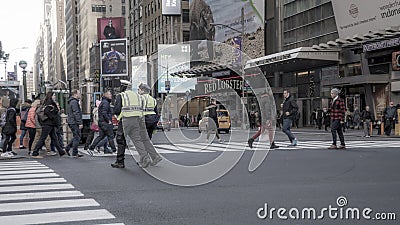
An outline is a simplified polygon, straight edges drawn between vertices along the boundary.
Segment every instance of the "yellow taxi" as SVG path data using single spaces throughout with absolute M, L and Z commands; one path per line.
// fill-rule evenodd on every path
M 227 133 L 229 133 L 231 128 L 231 120 L 229 111 L 224 109 L 219 109 L 217 110 L 218 122 L 218 132 L 224 131 Z M 208 122 L 210 118 L 209 117 L 209 112 L 208 110 L 204 110 L 202 114 L 202 118 L 199 122 L 199 124 L 198 129 L 199 133 L 206 131 L 207 131 Z

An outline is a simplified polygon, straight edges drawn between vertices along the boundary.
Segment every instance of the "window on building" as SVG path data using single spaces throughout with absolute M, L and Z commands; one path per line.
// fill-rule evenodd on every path
M 143 34 L 143 22 L 140 22 L 139 25 L 139 33 L 140 35 Z
M 189 41 L 190 39 L 190 31 L 183 31 L 183 42 Z
M 183 9 L 182 12 L 182 22 L 185 23 L 189 23 L 189 9 Z
M 348 64 L 347 66 L 348 70 L 348 74 L 346 75 L 350 76 L 354 76 L 361 75 L 362 73 L 361 67 L 361 63 L 355 63 L 351 64 Z
M 122 11 L 122 15 L 125 15 L 126 11 L 126 10 L 125 6 L 122 6 L 121 11 Z
M 154 12 L 154 2 L 151 2 L 151 14 L 155 13 Z
M 143 51 L 143 40 L 144 39 L 140 38 L 139 43 L 139 51 Z
M 143 7 L 141 6 L 139 6 L 139 18 L 143 17 L 142 16 L 142 13 Z
M 145 6 L 145 18 L 147 18 L 147 6 Z
M 109 11 L 111 14 L 112 10 L 112 5 L 109 5 Z
M 125 3 L 125 0 L 121 0 L 121 3 Z

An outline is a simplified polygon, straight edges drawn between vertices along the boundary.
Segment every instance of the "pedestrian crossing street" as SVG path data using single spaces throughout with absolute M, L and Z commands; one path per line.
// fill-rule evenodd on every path
M 104 224 L 123 225 L 123 223 L 118 223 L 117 219 L 108 211 L 101 208 L 99 203 L 92 198 L 88 198 L 47 166 L 36 161 L 5 161 L 0 163 L 0 224 L 9 225 L 34 224 L 46 224 L 50 223 L 57 224 Z
M 198 143 L 191 143 L 169 144 L 155 144 L 156 151 L 162 154 L 191 153 L 216 153 L 224 151 L 242 151 L 243 149 L 248 151 L 255 150 L 269 150 L 269 144 L 265 142 L 254 142 L 253 149 L 250 149 L 246 142 L 235 142 L 231 142 L 217 143 L 213 143 L 209 144 L 204 142 Z M 383 148 L 400 149 L 400 141 L 384 141 L 365 140 L 361 141 L 346 141 L 346 149 L 355 149 L 378 148 Z M 300 140 L 297 147 L 288 147 L 289 142 L 276 142 L 277 146 L 281 146 L 277 149 L 271 149 L 271 151 L 288 150 L 313 150 L 326 150 L 331 145 L 331 141 L 307 141 L 303 142 Z M 107 156 L 111 156 L 116 157 L 112 154 L 100 154 L 96 153 L 92 156 L 98 157 Z M 133 146 L 130 148 L 131 152 L 127 151 L 126 150 L 126 154 L 137 154 Z M 85 154 L 89 154 L 82 149 L 81 152 Z

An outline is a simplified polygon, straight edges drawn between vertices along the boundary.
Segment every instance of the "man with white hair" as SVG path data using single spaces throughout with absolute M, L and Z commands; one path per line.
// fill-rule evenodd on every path
M 331 91 L 331 96 L 333 99 L 330 107 L 331 109 L 330 118 L 331 116 L 331 129 L 333 141 L 331 146 L 327 149 L 345 149 L 345 142 L 343 133 L 342 124 L 344 122 L 345 110 L 346 112 L 344 100 L 339 97 L 340 90 L 334 87 Z M 339 147 L 337 147 L 337 134 L 339 135 L 340 143 L 341 143 Z

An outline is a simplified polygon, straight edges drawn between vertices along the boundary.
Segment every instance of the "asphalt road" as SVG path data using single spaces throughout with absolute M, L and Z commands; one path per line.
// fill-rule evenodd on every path
M 85 198 L 94 199 L 99 205 L 96 209 L 104 209 L 116 218 L 108 220 L 92 220 L 85 222 L 55 223 L 59 224 L 72 224 L 119 223 L 137 225 L 169 225 L 192 224 L 216 225 L 225 224 L 245 225 L 252 224 L 399 224 L 398 220 L 332 219 L 326 211 L 323 219 L 279 219 L 275 209 L 272 220 L 269 212 L 266 219 L 259 219 L 256 211 L 268 204 L 268 213 L 271 208 L 285 208 L 287 217 L 289 209 L 296 208 L 301 212 L 305 208 L 314 208 L 319 216 L 322 208 L 336 207 L 345 211 L 348 208 L 372 208 L 370 216 L 375 218 L 376 212 L 395 213 L 399 218 L 400 182 L 400 139 L 396 138 L 374 137 L 367 139 L 361 137 L 361 131 L 351 131 L 346 134 L 349 150 L 326 150 L 330 143 L 330 133 L 310 129 L 296 130 L 300 145 L 295 148 L 285 148 L 287 141 L 284 135 L 277 131 L 276 139 L 281 148 L 270 152 L 261 166 L 254 172 L 250 173 L 247 166 L 254 151 L 247 151 L 237 165 L 229 172 L 218 180 L 201 186 L 191 187 L 182 187 L 170 185 L 154 179 L 136 165 L 132 157 L 127 157 L 125 169 L 114 169 L 109 166 L 116 159 L 112 157 L 92 157 L 86 156 L 81 159 L 48 157 L 38 161 L 56 172 L 77 190 L 84 194 Z M 167 158 L 173 161 L 190 164 L 200 164 L 214 159 L 220 152 L 196 152 L 162 153 Z M 230 135 L 225 133 L 222 137 L 236 143 L 243 142 L 248 138 L 234 132 Z M 155 135 L 153 142 L 156 146 L 168 144 L 168 139 L 160 132 Z M 188 139 L 199 138 L 198 132 L 192 129 L 181 131 Z M 27 213 L 43 213 L 47 211 L 40 210 L 16 212 L 10 215 L 19 215 Z M 347 205 L 339 207 L 337 201 L 338 197 L 346 197 Z M 180 131 L 172 130 L 168 135 L 174 139 L 179 139 Z M 260 210 L 259 217 L 265 215 L 265 210 Z M 83 207 L 74 209 L 78 211 L 88 209 Z M 7 215 L 0 212 L 0 220 Z M 203 141 L 201 137 L 191 144 Z M 181 138 L 182 143 L 186 143 L 185 138 Z M 163 169 L 162 165 L 155 169 Z

